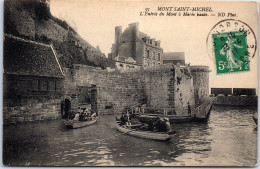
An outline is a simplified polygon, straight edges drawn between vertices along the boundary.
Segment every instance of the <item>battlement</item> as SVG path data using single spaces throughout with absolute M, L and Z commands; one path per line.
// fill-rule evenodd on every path
M 205 72 L 211 72 L 211 70 L 209 70 L 209 66 L 195 65 L 190 67 L 192 72 L 200 72 L 198 71 Z

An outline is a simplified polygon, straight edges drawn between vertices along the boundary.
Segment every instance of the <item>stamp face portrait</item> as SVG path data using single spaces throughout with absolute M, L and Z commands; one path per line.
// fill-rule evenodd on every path
M 240 21 L 234 20 L 224 20 L 215 25 L 210 32 L 208 36 L 207 42 L 208 52 L 210 56 L 215 62 L 216 70 L 217 74 L 250 71 L 250 60 L 254 57 L 256 50 L 256 38 L 254 33 L 252 29 L 246 24 Z

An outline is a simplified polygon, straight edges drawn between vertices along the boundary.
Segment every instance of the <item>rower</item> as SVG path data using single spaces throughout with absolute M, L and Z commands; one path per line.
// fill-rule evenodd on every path
M 169 118 L 164 118 L 165 122 L 166 130 L 169 134 L 170 133 L 172 132 L 171 127 L 169 120 Z
M 126 114 L 123 114 L 123 112 L 121 117 L 120 118 L 120 122 L 121 120 L 120 125 L 131 125 L 130 118 L 130 114 L 129 116 L 128 110 Z
M 127 121 L 126 120 L 126 125 L 131 125 L 130 119 L 130 115 L 128 111 L 127 111 L 126 115 Z
M 95 111 L 91 109 L 89 109 L 91 113 L 91 116 L 90 114 L 91 119 L 95 118 L 97 115 Z
M 165 117 L 163 118 L 158 117 L 158 119 L 154 124 L 154 125 L 159 132 L 166 132 L 170 133 L 172 132 L 171 130 L 171 126 L 168 118 Z

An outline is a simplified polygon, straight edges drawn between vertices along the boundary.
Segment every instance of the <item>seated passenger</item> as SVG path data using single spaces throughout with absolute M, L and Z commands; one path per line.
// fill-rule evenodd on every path
M 92 117 L 96 117 L 97 115 L 94 111 L 91 116 Z
M 170 132 L 168 133 L 172 132 L 171 129 L 170 123 L 168 118 L 159 118 L 154 124 L 154 125 L 159 132 Z
M 119 120 L 120 120 L 120 124 L 118 125 L 125 125 L 127 121 L 127 117 L 123 114 L 122 114 Z
M 149 119 L 147 123 L 148 125 L 148 130 L 153 131 L 155 126 L 153 125 L 155 125 L 152 119 Z
M 130 114 L 129 116 L 128 110 L 126 114 L 122 114 L 121 118 L 120 119 L 121 123 L 120 121 L 120 125 L 131 125 L 130 118 Z
M 166 132 L 171 133 L 172 133 L 171 126 L 168 118 L 165 118 L 165 120 Z
M 86 120 L 86 115 L 85 110 L 87 109 L 82 109 L 82 111 L 80 113 L 79 117 L 79 121 L 82 121 Z
M 79 118 L 80 114 L 78 113 L 76 113 L 74 118 L 73 119 L 73 120 L 80 121 L 79 119 L 81 118 Z
M 87 117 L 91 117 L 91 110 L 90 109 L 86 109 L 85 112 L 85 113 Z

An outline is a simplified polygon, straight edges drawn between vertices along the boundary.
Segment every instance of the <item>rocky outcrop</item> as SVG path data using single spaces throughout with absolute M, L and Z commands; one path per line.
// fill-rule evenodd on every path
M 14 0 L 5 1 L 4 24 L 4 32 L 8 34 L 49 44 L 53 43 L 62 66 L 70 68 L 74 64 L 80 64 L 93 66 L 97 67 L 106 68 L 108 64 L 108 60 L 102 52 L 98 49 L 92 46 L 78 35 L 68 23 L 52 16 L 50 12 L 50 9 L 46 0 L 24 0 L 20 1 Z

